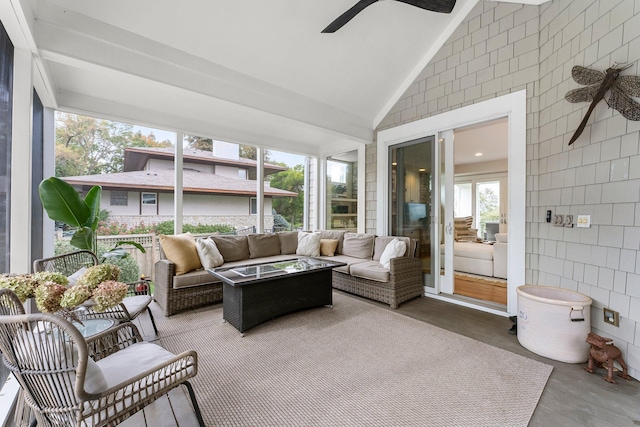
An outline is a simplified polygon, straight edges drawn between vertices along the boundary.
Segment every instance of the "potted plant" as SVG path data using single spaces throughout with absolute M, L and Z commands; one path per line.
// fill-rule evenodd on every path
M 98 215 L 100 208 L 101 186 L 93 186 L 83 199 L 75 188 L 66 182 L 56 177 L 51 177 L 42 181 L 39 186 L 39 193 L 44 208 L 50 219 L 64 223 L 72 228 L 71 245 L 79 249 L 91 251 L 97 253 L 97 231 L 99 219 Z M 128 256 L 128 252 L 119 245 L 133 245 L 144 254 L 145 250 L 138 242 L 126 241 L 116 242 L 113 249 L 104 254 L 101 263 L 107 258 L 122 258 Z

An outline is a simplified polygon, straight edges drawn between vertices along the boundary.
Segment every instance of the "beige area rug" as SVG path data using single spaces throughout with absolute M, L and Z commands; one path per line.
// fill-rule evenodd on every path
M 220 305 L 193 313 L 178 314 L 168 319 L 158 319 L 161 343 L 174 353 L 193 348 L 198 352 L 199 372 L 192 382 L 207 426 L 527 426 L 551 372 L 552 367 L 341 294 L 334 293 L 334 308 L 317 308 L 280 317 L 250 329 L 243 338 L 231 324 L 222 322 L 222 309 Z

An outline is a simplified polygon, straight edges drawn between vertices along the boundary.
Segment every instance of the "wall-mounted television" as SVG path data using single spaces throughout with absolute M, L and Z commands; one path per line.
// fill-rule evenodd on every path
M 406 214 L 405 219 L 411 223 L 417 223 L 422 219 L 427 217 L 427 205 L 420 203 L 406 203 Z

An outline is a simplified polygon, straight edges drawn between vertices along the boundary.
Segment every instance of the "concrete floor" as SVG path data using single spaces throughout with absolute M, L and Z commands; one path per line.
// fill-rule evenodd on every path
M 640 381 L 619 379 L 617 384 L 608 383 L 601 378 L 607 372 L 603 369 L 597 369 L 593 375 L 588 373 L 582 368 L 587 364 L 569 364 L 541 357 L 527 350 L 520 345 L 516 336 L 507 333 L 513 324 L 508 318 L 490 314 L 446 302 L 424 297 L 403 303 L 396 311 L 416 319 L 515 353 L 552 365 L 554 369 L 547 384 L 530 423 L 530 427 L 574 427 L 591 426 L 598 427 L 621 426 L 640 426 Z M 138 323 L 145 340 L 154 341 L 156 337 L 145 312 Z M 164 316 L 155 302 L 152 306 L 153 313 L 156 318 Z M 390 309 L 387 305 L 352 296 L 383 308 Z

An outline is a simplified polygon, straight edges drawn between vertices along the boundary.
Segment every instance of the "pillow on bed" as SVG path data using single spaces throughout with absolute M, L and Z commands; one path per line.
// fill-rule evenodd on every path
M 496 233 L 495 236 L 496 242 L 503 243 L 507 243 L 508 241 L 508 233 Z

